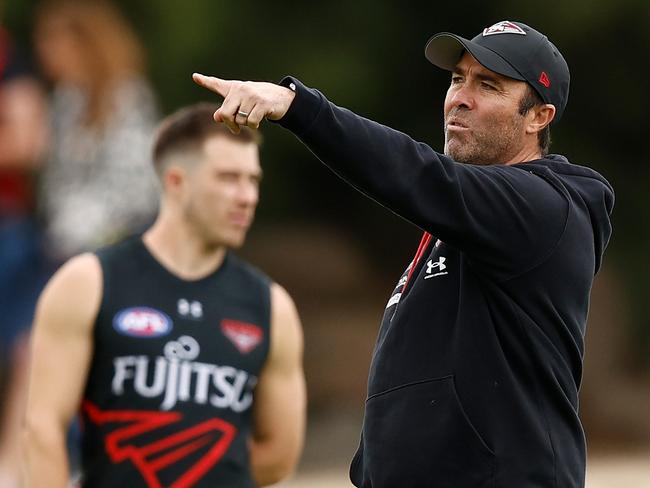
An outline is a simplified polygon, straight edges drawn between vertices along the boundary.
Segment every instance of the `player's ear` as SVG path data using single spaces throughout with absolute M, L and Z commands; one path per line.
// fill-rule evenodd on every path
M 163 184 L 166 192 L 173 194 L 175 194 L 181 191 L 183 187 L 186 180 L 187 176 L 185 169 L 181 165 L 176 165 L 172 163 L 166 169 L 163 176 Z
M 555 116 L 556 110 L 555 106 L 551 104 L 535 105 L 528 113 L 528 122 L 526 130 L 527 133 L 531 134 L 539 132 L 551 123 Z

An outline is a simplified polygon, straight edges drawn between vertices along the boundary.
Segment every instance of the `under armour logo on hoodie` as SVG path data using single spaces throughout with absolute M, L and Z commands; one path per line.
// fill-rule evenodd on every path
M 426 264 L 427 268 L 426 273 L 423 279 L 428 279 L 434 277 L 449 274 L 445 270 L 447 266 L 443 263 L 447 260 L 444 256 L 440 256 L 437 262 L 430 259 Z

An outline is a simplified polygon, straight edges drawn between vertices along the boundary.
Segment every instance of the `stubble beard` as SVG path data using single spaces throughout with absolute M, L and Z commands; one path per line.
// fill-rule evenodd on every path
M 193 230 L 195 235 L 200 239 L 201 245 L 206 252 L 212 252 L 223 247 L 230 249 L 236 249 L 242 246 L 245 239 L 245 235 L 241 237 L 233 238 L 224 234 L 223 229 L 216 229 L 213 222 L 206 218 L 199 208 L 197 202 L 191 200 L 184 210 L 184 215 L 187 223 Z
M 491 129 L 479 131 L 475 129 L 455 134 L 450 138 L 446 121 L 444 125 L 445 139 L 444 153 L 456 162 L 477 165 L 487 165 L 502 164 L 509 160 L 516 152 L 517 135 L 521 129 L 523 118 L 516 114 L 510 124 L 491 124 L 489 120 L 485 125 Z

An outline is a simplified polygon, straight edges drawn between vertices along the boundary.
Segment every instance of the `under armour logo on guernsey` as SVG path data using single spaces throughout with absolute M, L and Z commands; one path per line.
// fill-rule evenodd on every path
M 201 302 L 194 300 L 190 301 L 184 298 L 180 298 L 177 303 L 177 308 L 178 314 L 185 318 L 189 318 L 197 320 L 203 318 L 203 308 Z
M 221 323 L 221 329 L 225 336 L 233 343 L 240 353 L 245 354 L 249 353 L 259 345 L 263 338 L 263 333 L 261 328 L 256 325 L 236 320 L 228 319 L 224 319 Z
M 444 270 L 448 267 L 443 263 L 447 260 L 444 256 L 440 256 L 438 261 L 429 260 L 426 264 L 427 267 L 426 272 L 424 279 L 428 279 L 434 277 L 448 274 L 448 272 Z M 439 271 L 435 273 L 434 271 Z
M 500 34 L 513 34 L 526 35 L 526 32 L 520 27 L 516 24 L 510 21 L 501 21 L 487 28 L 485 28 L 482 35 L 485 36 Z

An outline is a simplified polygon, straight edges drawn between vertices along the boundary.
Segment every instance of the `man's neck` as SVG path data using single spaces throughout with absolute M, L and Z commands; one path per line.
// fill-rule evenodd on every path
M 536 145 L 533 147 L 525 146 L 519 151 L 505 162 L 506 165 L 510 165 L 514 164 L 527 162 L 535 160 L 541 159 L 542 157 L 539 147 Z
M 161 213 L 152 227 L 145 232 L 143 236 L 144 244 L 157 261 L 172 273 L 182 279 L 189 280 L 196 280 L 209 275 L 221 266 L 226 253 L 226 246 L 212 247 L 206 247 L 205 243 L 190 228 L 185 222 L 179 221 Z

